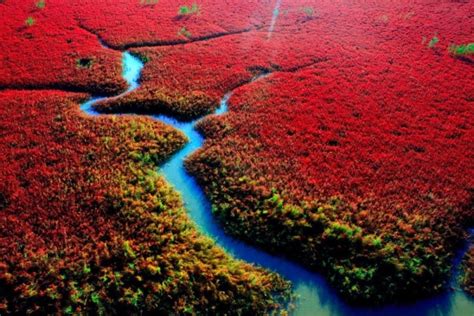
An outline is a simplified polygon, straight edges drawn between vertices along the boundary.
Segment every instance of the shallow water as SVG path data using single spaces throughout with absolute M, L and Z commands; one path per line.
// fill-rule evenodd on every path
M 413 304 L 397 306 L 388 306 L 376 308 L 358 308 L 350 306 L 343 301 L 319 274 L 310 271 L 293 262 L 281 257 L 270 255 L 263 251 L 246 244 L 225 234 L 211 214 L 211 206 L 209 201 L 195 179 L 187 173 L 184 167 L 184 159 L 203 145 L 203 138 L 194 128 L 196 121 L 188 122 L 181 122 L 168 116 L 156 115 L 154 119 L 159 120 L 180 130 L 188 137 L 189 141 L 186 146 L 176 153 L 160 168 L 160 172 L 166 179 L 181 195 L 189 215 L 200 231 L 214 239 L 217 244 L 235 257 L 264 267 L 280 274 L 291 281 L 294 286 L 294 291 L 299 297 L 292 315 L 381 315 L 385 316 L 396 315 L 447 315 L 474 316 L 474 301 L 461 291 L 456 283 L 456 272 L 451 283 L 455 289 L 429 299 L 422 300 Z M 140 72 L 143 67 L 142 61 L 127 52 L 123 52 L 123 76 L 129 85 L 127 91 L 113 98 L 117 98 L 139 87 Z M 95 97 L 82 105 L 81 109 L 91 115 L 100 115 L 91 107 L 97 102 L 107 98 Z M 224 115 L 227 111 L 227 103 L 232 94 L 231 92 L 224 96 L 215 114 Z M 466 248 L 456 257 L 455 266 L 459 267 L 460 259 Z

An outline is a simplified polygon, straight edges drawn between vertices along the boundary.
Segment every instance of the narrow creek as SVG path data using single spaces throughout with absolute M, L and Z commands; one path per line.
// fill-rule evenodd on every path
M 160 172 L 165 178 L 181 195 L 188 213 L 200 231 L 214 239 L 218 245 L 236 258 L 261 266 L 278 273 L 293 283 L 295 293 L 298 297 L 296 304 L 296 309 L 291 312 L 292 315 L 381 315 L 385 316 L 394 315 L 443 315 L 470 316 L 474 315 L 474 300 L 468 297 L 459 287 L 456 276 L 451 282 L 453 289 L 437 296 L 406 305 L 395 305 L 373 308 L 364 308 L 351 306 L 344 302 L 319 274 L 308 270 L 285 258 L 271 255 L 225 234 L 223 230 L 212 215 L 210 202 L 203 191 L 194 178 L 187 173 L 184 166 L 184 159 L 202 146 L 205 139 L 194 129 L 197 120 L 189 122 L 183 122 L 164 115 L 156 115 L 151 117 L 170 125 L 184 133 L 188 137 L 189 142 L 160 167 Z M 139 87 L 140 74 L 144 64 L 128 52 L 123 52 L 123 76 L 130 87 L 125 92 L 112 98 L 118 98 L 130 92 Z M 93 97 L 81 105 L 81 109 L 86 113 L 93 116 L 102 115 L 93 109 L 93 104 L 108 98 L 102 97 Z M 229 92 L 222 98 L 220 106 L 214 113 L 221 116 L 227 112 L 227 103 L 233 92 Z M 455 276 L 459 275 L 460 259 L 467 248 L 460 252 L 455 261 Z M 474 231 L 470 231 L 472 237 Z

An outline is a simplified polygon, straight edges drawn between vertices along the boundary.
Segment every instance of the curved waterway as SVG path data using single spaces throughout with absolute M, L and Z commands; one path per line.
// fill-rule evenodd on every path
M 312 272 L 285 258 L 271 255 L 225 234 L 223 230 L 212 215 L 210 202 L 194 178 L 186 172 L 184 165 L 184 159 L 203 146 L 204 138 L 194 129 L 196 121 L 186 122 L 179 121 L 171 117 L 163 115 L 151 116 L 183 132 L 190 140 L 181 150 L 176 153 L 160 168 L 160 172 L 166 179 L 181 195 L 188 213 L 200 231 L 214 239 L 218 245 L 237 258 L 261 266 L 278 273 L 293 283 L 295 293 L 298 297 L 296 308 L 291 315 L 365 315 L 384 316 L 433 315 L 474 316 L 474 301 L 461 291 L 456 281 L 459 274 L 460 259 L 466 249 L 460 251 L 455 261 L 456 270 L 453 274 L 452 289 L 440 295 L 408 305 L 396 305 L 374 308 L 363 308 L 351 306 L 344 302 L 319 274 Z M 129 53 L 123 52 L 123 76 L 130 86 L 126 92 L 112 98 L 117 98 L 139 87 L 140 73 L 144 65 L 140 60 Z M 95 103 L 108 98 L 102 97 L 94 97 L 82 104 L 81 109 L 90 115 L 100 115 L 92 107 Z M 222 98 L 220 106 L 214 113 L 220 115 L 227 113 L 227 102 L 232 95 L 230 91 Z

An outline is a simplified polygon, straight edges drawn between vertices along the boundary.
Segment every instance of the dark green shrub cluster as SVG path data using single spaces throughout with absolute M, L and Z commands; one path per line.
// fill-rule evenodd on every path
M 89 69 L 93 66 L 94 62 L 95 61 L 91 58 L 80 58 L 76 59 L 76 67 L 79 68 L 84 68 Z

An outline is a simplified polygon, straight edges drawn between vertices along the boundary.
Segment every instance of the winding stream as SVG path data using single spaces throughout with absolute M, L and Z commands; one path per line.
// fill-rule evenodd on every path
M 204 139 L 194 128 L 196 121 L 188 122 L 182 122 L 166 115 L 157 115 L 152 117 L 170 125 L 184 133 L 190 139 L 186 146 L 176 153 L 160 168 L 160 172 L 166 179 L 181 195 L 189 215 L 200 231 L 214 239 L 217 244 L 235 257 L 264 267 L 280 274 L 292 282 L 294 287 L 294 291 L 299 297 L 292 315 L 381 315 L 385 316 L 394 315 L 453 315 L 470 316 L 474 315 L 474 301 L 460 290 L 455 276 L 451 282 L 454 289 L 429 299 L 421 300 L 416 303 L 408 305 L 388 306 L 376 308 L 363 308 L 351 306 L 344 302 L 319 274 L 310 271 L 293 262 L 281 257 L 270 255 L 263 251 L 253 247 L 225 234 L 222 229 L 212 215 L 210 202 L 194 178 L 187 173 L 184 166 L 184 159 L 203 145 Z M 123 52 L 123 76 L 129 85 L 127 91 L 113 98 L 117 98 L 139 87 L 140 72 L 144 65 L 140 60 L 129 53 Z M 92 106 L 106 97 L 94 97 L 80 106 L 82 110 L 91 116 L 102 115 L 94 111 Z M 219 107 L 215 113 L 221 115 L 227 112 L 227 102 L 232 95 L 230 91 L 222 99 Z M 456 258 L 455 266 L 459 269 L 459 263 L 465 249 Z M 456 271 L 452 274 L 456 276 L 460 273 Z

